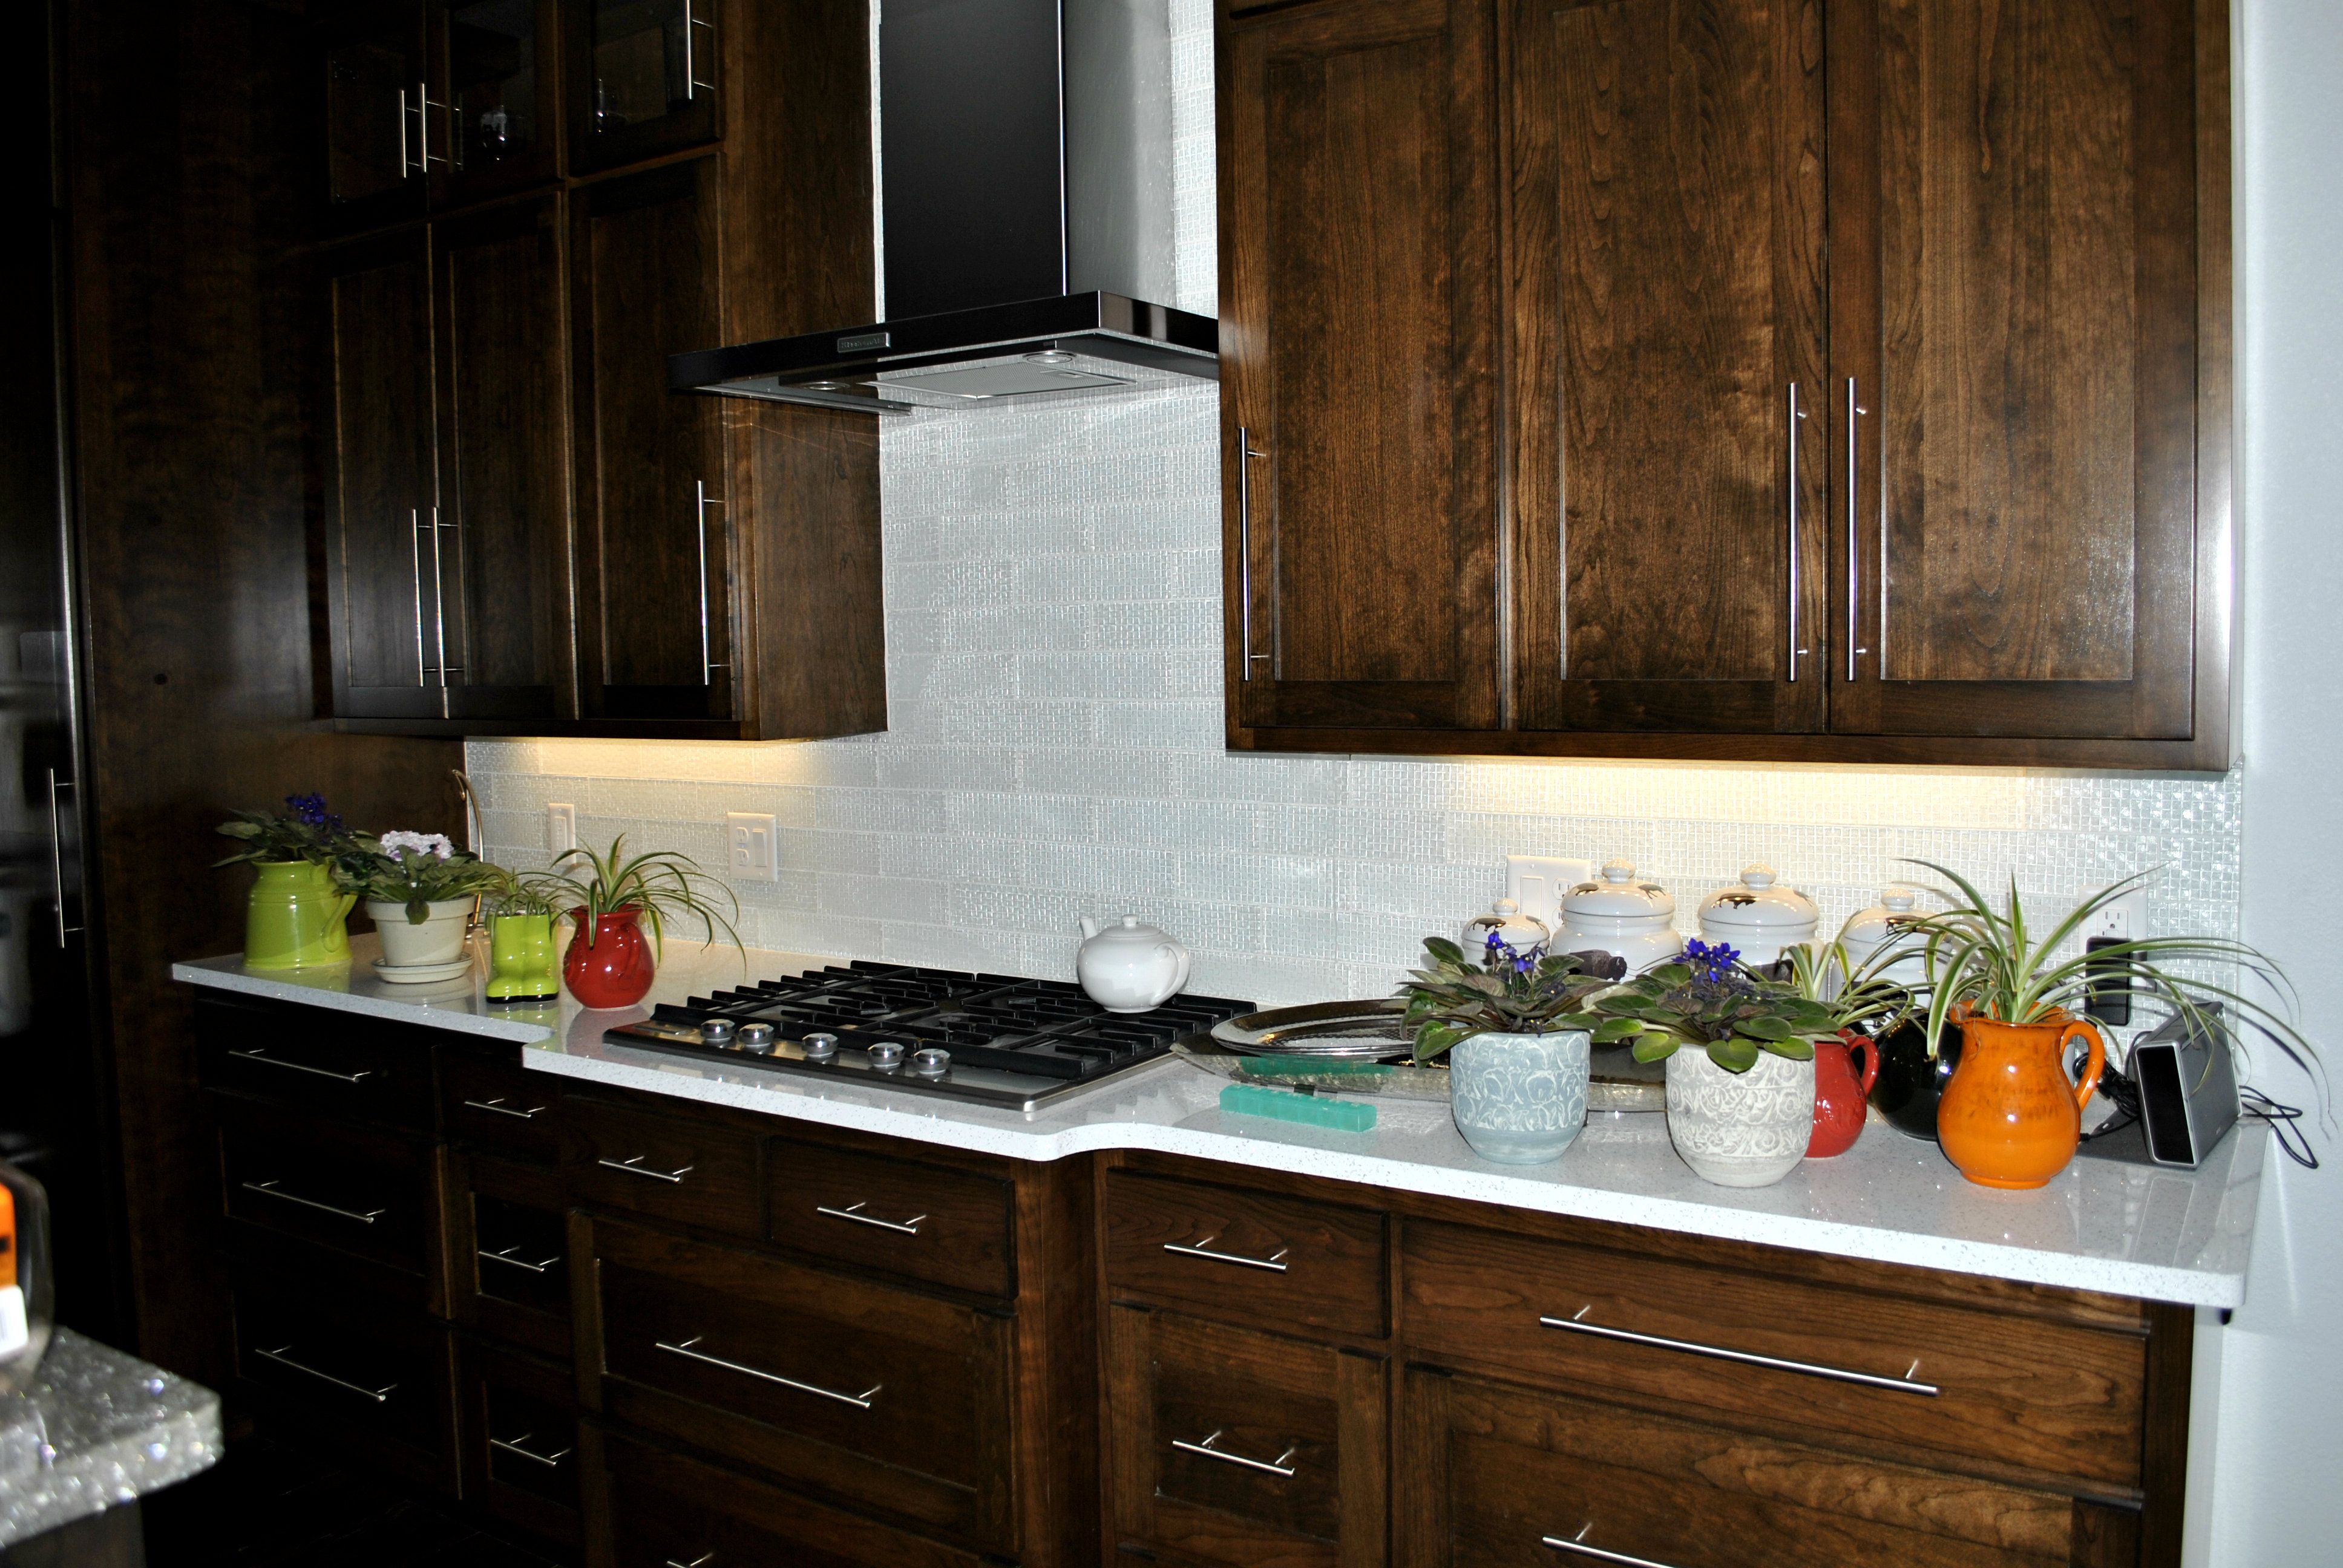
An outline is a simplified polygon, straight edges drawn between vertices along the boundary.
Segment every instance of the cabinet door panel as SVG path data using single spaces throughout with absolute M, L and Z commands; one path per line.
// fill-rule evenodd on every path
M 447 167 L 434 170 L 433 206 L 444 207 L 550 182 L 556 175 L 558 132 L 553 0 L 437 0 L 429 41 L 448 124 Z
M 1857 658 L 1835 661 L 1834 728 L 1860 732 L 2186 739 L 2192 735 L 2197 530 L 2195 468 L 2197 326 L 2194 54 L 2187 0 L 1994 5 L 1970 0 L 1873 0 L 1839 8 L 1834 25 L 1834 171 L 1835 400 L 1862 409 L 1840 610 L 1860 635 Z
M 566 413 L 558 206 L 552 199 L 437 226 L 435 236 L 442 390 L 440 454 L 444 473 L 437 580 L 452 717 L 554 717 L 567 707 L 571 633 Z
M 335 710 L 341 717 L 439 718 L 443 698 L 434 596 L 426 575 L 433 564 L 437 499 L 434 447 L 430 261 L 425 238 L 417 232 L 349 246 L 328 255 L 325 266 L 327 427 L 326 508 Z
M 422 216 L 427 183 L 447 164 L 444 106 L 426 83 L 423 15 L 415 0 L 391 0 L 322 27 L 317 40 L 322 226 L 327 233 L 346 234 Z
M 1523 723 L 1535 729 L 1795 731 L 1820 729 L 1824 714 L 1824 486 L 1822 66 L 1817 11 L 1751 0 L 1518 0 L 1510 104 L 1515 159 L 1512 239 L 1513 512 L 1520 568 Z
M 718 189 L 715 160 L 702 159 L 594 186 L 579 196 L 573 300 L 578 340 L 584 692 L 588 711 L 602 717 L 685 719 L 733 718 L 732 551 L 723 415 L 716 399 L 669 391 L 666 358 L 673 353 L 722 342 L 718 277 Z
M 569 18 L 571 160 L 579 170 L 611 168 L 662 153 L 713 140 L 719 136 L 719 41 L 724 33 L 719 0 L 572 0 L 565 8 Z
M 1493 510 L 1488 459 L 1493 439 L 1493 192 L 1488 26 L 1478 7 L 1429 0 L 1377 0 L 1222 24 L 1223 396 L 1232 726 L 1489 727 L 1497 721 Z

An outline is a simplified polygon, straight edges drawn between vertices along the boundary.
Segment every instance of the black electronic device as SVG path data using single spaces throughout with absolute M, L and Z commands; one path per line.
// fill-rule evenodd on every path
M 2199 1009 L 2200 1025 L 2194 1028 L 2179 1014 L 2132 1044 L 2123 1075 L 2129 1091 L 2114 1095 L 2132 1116 L 2120 1116 L 2085 1141 L 2081 1151 L 2097 1157 L 2188 1169 L 2197 1167 L 2236 1124 L 2242 1107 L 2232 1060 L 2232 1041 L 2217 1003 Z

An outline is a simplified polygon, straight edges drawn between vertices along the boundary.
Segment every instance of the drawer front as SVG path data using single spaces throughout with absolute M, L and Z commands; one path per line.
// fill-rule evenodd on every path
M 2115 1487 L 2137 1484 L 2143 1443 L 2146 1341 L 2122 1334 L 1463 1228 L 1409 1221 L 1401 1251 L 1403 1310 L 1409 1344 L 1460 1365 L 1680 1403 L 1769 1428 L 1899 1444 Z
M 528 1072 L 516 1063 L 486 1060 L 457 1048 L 445 1048 L 440 1056 L 440 1103 L 442 1124 L 451 1141 L 515 1158 L 549 1163 L 559 1158 L 559 1100 L 550 1075 Z
M 377 1130 L 331 1121 L 292 1108 L 221 1095 L 212 1097 L 217 1116 L 225 1211 L 229 1217 L 277 1234 L 328 1246 L 417 1274 L 430 1275 L 437 1227 L 437 1154 L 432 1147 Z
M 749 1134 L 597 1101 L 564 1101 L 566 1164 L 572 1195 L 578 1202 L 749 1238 L 761 1235 L 756 1140 Z
M 1137 1294 L 1259 1326 L 1379 1335 L 1385 1330 L 1384 1217 L 1377 1212 L 1118 1171 L 1109 1178 L 1106 1205 L 1107 1267 L 1110 1287 L 1116 1294 Z
M 769 1239 L 784 1247 L 949 1287 L 1003 1297 L 1015 1294 L 1011 1237 L 1012 1190 L 1008 1182 L 940 1168 L 775 1140 L 767 1148 Z
M 204 998 L 196 1008 L 199 1077 L 206 1086 L 259 1096 L 322 1115 L 423 1131 L 431 1125 L 431 1049 L 427 1033 L 316 1006 L 251 1006 Z
M 615 1568 L 669 1568 L 669 1564 L 758 1565 L 803 1564 L 823 1568 L 980 1568 L 975 1555 L 829 1509 L 704 1462 L 650 1446 L 589 1424 L 586 1436 L 587 1451 L 599 1455 L 608 1510 L 604 1553 L 597 1559 Z
M 1273 1562 L 1285 1567 L 1359 1568 L 1384 1563 L 1386 1363 L 1373 1358 L 1127 1306 L 1110 1309 L 1111 1495 L 1121 1544 L 1190 1561 L 1245 1565 Z
M 457 1321 L 487 1334 L 567 1360 L 571 1351 L 570 1279 L 567 1223 L 559 1172 L 550 1169 L 461 1151 L 451 1156 L 451 1306 Z
M 996 1550 L 1013 1550 L 1010 1452 L 1012 1443 L 1009 1320 L 915 1293 L 613 1223 L 592 1225 L 598 1331 L 595 1362 L 605 1412 Z
M 418 1310 L 385 1306 L 364 1291 L 314 1271 L 296 1275 L 245 1267 L 231 1278 L 236 1372 L 259 1402 L 298 1431 L 311 1432 L 337 1462 L 367 1461 L 450 1494 L 456 1491 L 452 1370 L 448 1332 Z
M 468 1339 L 458 1346 L 459 1436 L 465 1498 L 498 1517 L 555 1541 L 574 1544 L 582 1538 L 580 1473 L 582 1469 L 574 1387 L 567 1369 Z
M 2046 1568 L 2069 1563 L 2073 1543 L 2088 1538 L 2137 1552 L 2127 1516 L 2057 1495 L 1893 1464 L 1868 1463 L 1783 1441 L 1411 1368 L 1405 1391 L 1400 1493 L 1394 1509 L 1403 1563 L 1417 1568 L 1566 1568 L 1566 1564 L 1633 1563 L 1684 1568 Z M 2123 1551 L 2091 1562 L 2131 1561 Z

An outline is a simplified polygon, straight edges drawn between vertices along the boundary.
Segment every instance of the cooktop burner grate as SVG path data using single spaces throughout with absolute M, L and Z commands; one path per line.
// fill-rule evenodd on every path
M 649 1020 L 609 1030 L 605 1039 L 705 1061 L 943 1095 L 1022 1109 L 1161 1058 L 1178 1041 L 1205 1035 L 1214 1024 L 1254 1010 L 1250 1001 L 1182 994 L 1145 1013 L 1109 1013 L 1072 983 L 860 961 L 757 982 L 657 1007 Z

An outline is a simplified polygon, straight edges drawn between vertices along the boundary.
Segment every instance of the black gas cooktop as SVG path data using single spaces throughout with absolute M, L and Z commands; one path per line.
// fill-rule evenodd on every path
M 1144 1013 L 1107 1012 L 1072 983 L 890 965 L 863 960 L 693 997 L 682 1005 L 659 1004 L 649 1020 L 608 1030 L 606 1040 L 712 1062 L 1027 1109 L 1166 1055 L 1175 1041 L 1202 1035 L 1216 1022 L 1255 1010 L 1250 1001 L 1182 994 Z

